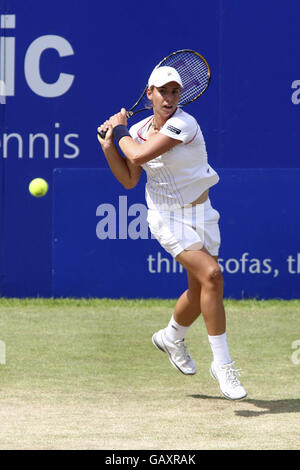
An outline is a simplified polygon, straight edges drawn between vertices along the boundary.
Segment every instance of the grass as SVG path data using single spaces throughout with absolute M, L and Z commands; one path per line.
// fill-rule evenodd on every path
M 300 449 L 300 415 L 299 380 L 300 364 L 294 364 L 291 359 L 293 342 L 300 339 L 299 316 L 300 301 L 286 301 L 226 300 L 227 328 L 230 350 L 238 368 L 242 369 L 242 381 L 249 395 L 246 400 L 232 403 L 221 396 L 217 385 L 208 372 L 211 356 L 203 321 L 201 317 L 190 330 L 187 337 L 190 352 L 197 364 L 198 372 L 194 377 L 183 376 L 171 366 L 165 355 L 154 348 L 151 342 L 152 333 L 165 325 L 172 312 L 175 300 L 43 299 L 0 299 L 0 339 L 6 344 L 6 363 L 0 366 L 0 449 L 160 449 Z

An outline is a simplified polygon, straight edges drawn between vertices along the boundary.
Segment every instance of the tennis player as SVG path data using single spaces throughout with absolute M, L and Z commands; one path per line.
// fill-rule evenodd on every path
M 172 365 L 184 374 L 191 375 L 196 374 L 196 366 L 187 349 L 185 338 L 190 327 L 202 312 L 213 356 L 210 371 L 212 377 L 218 381 L 222 393 L 227 399 L 237 400 L 245 397 L 246 393 L 230 355 L 227 341 L 225 312 L 223 301 L 223 276 L 217 260 L 220 243 L 219 220 L 219 213 L 212 207 L 209 196 L 209 189 L 219 181 L 219 176 L 208 163 L 205 141 L 197 121 L 189 114 L 178 107 L 182 85 L 181 77 L 173 67 L 162 66 L 153 70 L 148 82 L 147 97 L 152 102 L 153 114 L 127 129 L 126 109 L 122 108 L 120 112 L 112 116 L 99 127 L 98 131 L 106 131 L 106 138 L 98 138 L 112 173 L 127 190 L 136 186 L 144 169 L 147 175 L 146 198 L 148 209 L 148 223 L 151 232 L 165 250 L 173 256 L 187 271 L 188 288 L 178 300 L 168 325 L 154 334 L 152 338 L 153 344 L 160 350 L 166 353 Z

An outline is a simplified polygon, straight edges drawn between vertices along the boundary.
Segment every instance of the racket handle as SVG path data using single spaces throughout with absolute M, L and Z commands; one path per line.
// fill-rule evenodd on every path
M 99 136 L 103 139 L 105 138 L 107 131 L 99 131 L 97 132 Z M 126 115 L 128 119 L 133 115 L 135 114 L 130 110 L 131 111 L 127 111 L 126 114 Z
M 99 136 L 103 139 L 105 138 L 107 131 L 99 131 L 97 132 Z

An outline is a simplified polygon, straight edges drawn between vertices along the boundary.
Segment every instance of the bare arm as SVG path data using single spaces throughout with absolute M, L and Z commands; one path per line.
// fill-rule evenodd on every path
M 151 135 L 144 143 L 137 143 L 129 136 L 125 136 L 119 141 L 119 145 L 122 151 L 130 163 L 134 166 L 139 166 L 163 154 L 182 142 L 159 133 Z M 126 110 L 123 108 L 120 112 L 111 117 L 108 122 L 113 128 L 120 124 L 127 126 Z
M 171 149 L 177 145 L 181 143 L 181 141 L 171 138 L 162 134 L 157 133 L 148 138 L 146 142 L 139 144 L 129 137 L 124 137 L 120 140 L 119 145 L 122 151 L 126 156 L 130 162 L 134 166 L 138 166 L 143 164 L 163 154 Z
M 109 123 L 105 123 L 101 128 L 104 127 L 108 130 L 105 139 L 103 139 L 98 135 L 98 140 L 100 143 L 105 156 L 109 166 L 112 172 L 116 178 L 126 189 L 130 189 L 136 186 L 140 178 L 142 170 L 141 166 L 133 165 L 130 160 L 122 157 L 114 143 L 113 138 L 112 131 L 112 127 Z

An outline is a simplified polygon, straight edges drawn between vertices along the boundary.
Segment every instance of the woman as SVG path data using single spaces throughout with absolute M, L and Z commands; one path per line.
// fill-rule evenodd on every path
M 209 188 L 217 183 L 219 178 L 215 171 L 208 165 L 205 144 L 200 127 L 192 116 L 178 108 L 182 83 L 179 73 L 172 67 L 159 67 L 152 72 L 148 82 L 147 96 L 153 107 L 153 115 L 132 126 L 129 133 L 127 126 L 126 110 L 124 108 L 101 125 L 98 130 L 107 131 L 105 138 L 98 137 L 111 171 L 123 186 L 128 189 L 137 186 L 143 168 L 147 173 L 146 196 L 148 208 L 148 221 L 151 232 L 165 249 L 187 270 L 188 288 L 177 301 L 172 317 L 168 325 L 154 334 L 152 340 L 156 347 L 167 354 L 172 365 L 186 375 L 196 374 L 196 368 L 193 360 L 189 354 L 184 340 L 189 328 L 202 311 L 213 356 L 210 373 L 219 382 L 220 390 L 225 397 L 234 400 L 246 397 L 246 392 L 238 378 L 238 374 L 229 353 L 226 334 L 226 321 L 223 300 L 223 283 L 222 274 L 217 261 L 220 239 L 218 223 L 219 213 L 212 208 L 209 198 Z M 125 157 L 123 158 L 114 142 L 114 138 Z

